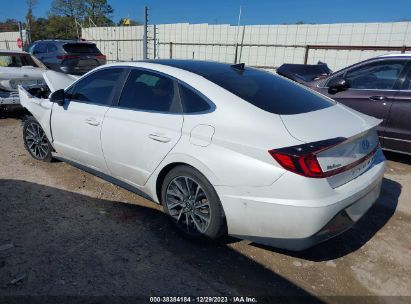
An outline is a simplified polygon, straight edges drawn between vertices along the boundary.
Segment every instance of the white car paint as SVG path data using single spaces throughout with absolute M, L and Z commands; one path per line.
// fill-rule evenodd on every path
M 298 250 L 314 245 L 318 232 L 343 209 L 355 223 L 378 198 L 385 166 L 384 157 L 378 147 L 375 156 L 347 171 L 327 178 L 308 178 L 288 171 L 275 161 L 268 151 L 342 136 L 349 140 L 318 156 L 320 165 L 325 168 L 337 158 L 347 164 L 359 159 L 364 155 L 358 150 L 361 140 L 369 137 L 373 146 L 376 135 L 375 129 L 380 121 L 337 104 L 326 109 L 295 115 L 277 115 L 261 110 L 201 76 L 185 70 L 161 64 L 144 62 L 109 64 L 96 69 L 118 66 L 140 67 L 164 73 L 180 80 L 202 93 L 217 105 L 215 110 L 204 114 L 192 115 L 153 113 L 89 105 L 85 104 L 69 105 L 68 109 L 52 103 L 47 99 L 41 100 L 30 95 L 23 87 L 19 88 L 22 105 L 29 110 L 40 123 L 58 155 L 114 177 L 142 191 L 158 203 L 157 181 L 163 169 L 171 164 L 182 163 L 192 166 L 202 173 L 215 188 L 220 198 L 226 217 L 229 234 L 254 241 L 284 248 Z M 54 90 L 67 85 L 63 80 L 60 87 L 54 84 Z M 93 118 L 91 125 L 88 118 Z
M 6 67 L 0 66 L 0 105 L 19 105 L 19 100 L 17 92 L 19 85 L 23 85 L 27 86 L 34 85 L 40 85 L 44 84 L 44 80 L 42 74 L 46 69 L 38 60 L 32 59 L 39 67 L 28 66 L 16 67 Z M 0 50 L 0 56 L 3 54 L 15 54 L 16 56 L 23 55 L 30 56 L 27 52 L 18 51 Z

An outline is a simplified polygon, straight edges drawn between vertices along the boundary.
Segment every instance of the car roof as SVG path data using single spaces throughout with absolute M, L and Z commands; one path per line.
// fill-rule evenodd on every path
M 0 53 L 15 54 L 27 54 L 29 53 L 19 50 L 10 50 L 0 49 Z
M 391 54 L 386 54 L 379 56 L 375 57 L 378 58 L 386 58 L 390 57 L 389 58 L 393 57 L 400 58 L 411 58 L 411 53 L 389 53 Z
M 95 44 L 94 42 L 88 41 L 72 40 L 54 39 L 48 39 L 44 40 L 38 40 L 32 43 L 32 45 L 35 44 L 45 42 L 51 43 L 50 42 L 58 44 L 74 43 L 91 44 Z
M 212 61 L 191 60 L 169 59 L 157 59 L 153 60 L 146 60 L 145 62 L 164 65 L 173 67 L 188 71 L 199 75 L 205 77 L 215 74 L 235 72 L 239 70 L 234 69 L 232 64 Z

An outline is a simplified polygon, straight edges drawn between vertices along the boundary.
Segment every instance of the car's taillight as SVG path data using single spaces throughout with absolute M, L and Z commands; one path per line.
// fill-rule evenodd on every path
M 315 178 L 322 178 L 331 176 L 340 173 L 345 167 L 330 171 L 324 172 L 323 171 L 317 159 L 317 154 L 341 143 L 347 139 L 341 137 L 333 139 L 295 146 L 285 148 L 270 150 L 269 152 L 274 159 L 286 170 L 308 177 Z
M 321 152 L 337 145 L 346 140 L 345 138 L 336 138 L 333 139 L 306 144 L 284 148 L 276 149 L 268 151 L 270 154 L 284 169 L 306 177 L 317 178 L 323 178 L 333 176 L 353 168 L 374 156 L 379 146 L 378 144 L 367 155 L 345 166 L 334 169 L 329 171 L 323 172 L 316 156 Z
M 323 172 L 321 168 L 315 155 L 300 156 L 284 154 L 274 150 L 268 151 L 272 156 L 283 168 L 287 170 L 307 177 L 311 177 L 318 178 L 325 177 Z
M 61 55 L 57 56 L 57 59 L 63 60 L 72 59 L 80 59 L 80 56 L 78 55 Z
M 100 59 L 104 59 L 105 60 L 106 59 L 106 55 L 100 54 L 95 56 L 97 57 L 95 58 Z

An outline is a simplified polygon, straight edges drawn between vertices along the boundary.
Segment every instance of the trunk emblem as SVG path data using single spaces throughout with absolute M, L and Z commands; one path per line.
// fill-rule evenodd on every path
M 331 164 L 333 165 L 328 165 L 327 168 L 327 170 L 330 170 L 335 169 L 341 167 L 341 164 Z

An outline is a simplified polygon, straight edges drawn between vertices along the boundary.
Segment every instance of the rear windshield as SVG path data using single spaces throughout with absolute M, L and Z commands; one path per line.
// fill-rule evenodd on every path
M 205 76 L 206 78 L 234 94 L 257 107 L 271 113 L 282 115 L 290 115 L 304 113 L 324 109 L 335 104 L 324 97 L 303 87 L 283 78 L 270 73 L 255 69 L 249 68 L 232 72 L 218 73 Z
M 71 44 L 67 44 L 63 45 L 64 50 L 67 52 L 72 53 L 86 53 L 99 54 L 100 52 L 98 48 L 97 48 L 95 44 L 85 43 L 69 43 Z
M 38 67 L 34 61 L 32 59 L 30 55 L 23 54 L 1 53 L 0 56 L 0 67 L 16 67 L 29 66 Z

